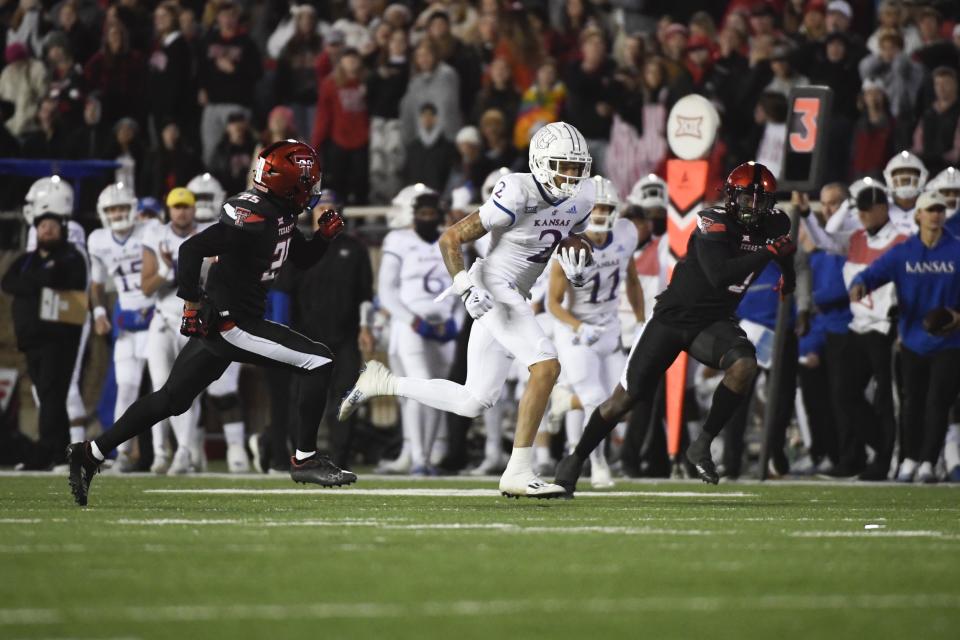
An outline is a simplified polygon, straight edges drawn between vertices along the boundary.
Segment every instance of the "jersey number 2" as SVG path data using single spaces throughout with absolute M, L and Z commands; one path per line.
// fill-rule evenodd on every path
M 540 235 L 539 240 L 543 240 L 546 236 L 552 236 L 551 244 L 542 251 L 532 256 L 527 257 L 528 261 L 541 264 L 547 263 L 550 257 L 557 245 L 561 242 L 563 235 L 560 231 L 551 229 L 549 230 L 543 230 Z
M 261 278 L 261 282 L 265 282 L 274 280 L 287 257 L 289 251 L 289 247 L 291 239 L 288 238 L 277 243 L 273 255 L 274 259 L 268 270 L 263 273 Z

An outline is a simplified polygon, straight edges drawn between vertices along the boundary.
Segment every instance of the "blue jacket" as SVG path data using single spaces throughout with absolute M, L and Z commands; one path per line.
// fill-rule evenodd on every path
M 960 240 L 945 232 L 935 247 L 928 249 L 920 240 L 917 234 L 891 249 L 853 279 L 852 284 L 862 283 L 871 291 L 889 282 L 893 282 L 896 288 L 899 308 L 899 333 L 904 346 L 917 353 L 927 354 L 949 348 L 960 348 L 960 332 L 954 332 L 944 337 L 934 336 L 925 331 L 922 324 L 925 316 L 931 310 L 941 307 L 960 309 Z
M 740 317 L 757 323 L 771 329 L 775 329 L 779 298 L 779 293 L 773 289 L 778 283 L 781 275 L 781 271 L 774 261 L 770 261 L 765 268 L 750 285 L 738 307 L 737 313 Z M 796 314 L 795 306 L 792 302 L 789 327 L 793 327 Z
M 848 293 L 844 285 L 843 266 L 846 260 L 844 256 L 818 250 L 809 254 L 809 262 L 811 270 L 813 301 L 819 311 L 814 317 L 818 326 L 828 333 L 837 334 L 846 334 L 849 330 L 849 325 L 852 320 Z

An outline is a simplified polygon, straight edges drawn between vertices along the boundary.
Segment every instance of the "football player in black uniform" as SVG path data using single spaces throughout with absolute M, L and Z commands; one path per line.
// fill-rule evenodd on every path
M 779 291 L 785 296 L 796 288 L 792 255 L 797 249 L 790 237 L 791 222 L 785 213 L 774 208 L 776 180 L 765 166 L 750 161 L 732 170 L 725 183 L 725 205 L 701 210 L 698 225 L 688 243 L 686 256 L 677 263 L 670 285 L 657 298 L 654 314 L 631 350 L 624 377 L 611 396 L 594 411 L 574 452 L 559 463 L 556 480 L 572 496 L 584 462 L 634 404 L 652 401 L 660 378 L 682 350 L 710 368 L 725 370 L 724 378 L 716 390 L 701 436 L 688 447 L 686 455 L 704 481 L 715 484 L 720 480 L 710 453 L 711 442 L 747 395 L 757 368 L 755 351 L 733 314 L 748 287 L 771 259 L 778 261 L 782 274 Z
M 177 358 L 167 381 L 160 389 L 136 401 L 111 428 L 94 441 L 69 446 L 70 486 L 77 504 L 86 506 L 90 482 L 107 453 L 165 418 L 183 413 L 208 385 L 219 378 L 231 361 L 286 368 L 300 380 L 297 452 L 291 459 L 290 474 L 295 481 L 331 486 L 355 482 L 355 474 L 340 469 L 316 450 L 316 435 L 324 410 L 327 393 L 316 393 L 316 389 L 325 387 L 331 375 L 333 355 L 327 347 L 285 327 L 263 319 L 267 289 L 288 257 L 298 268 L 309 268 L 322 257 L 330 241 L 344 228 L 344 219 L 334 211 L 325 211 L 318 219 L 318 230 L 308 242 L 296 226 L 298 216 L 317 202 L 320 192 L 320 164 L 316 151 L 302 142 L 287 139 L 266 147 L 259 155 L 254 177 L 254 188 L 229 198 L 222 207 L 219 221 L 181 244 L 175 269 L 179 297 L 185 300 L 181 332 L 191 338 Z M 207 277 L 205 292 L 199 286 L 204 258 L 216 257 Z

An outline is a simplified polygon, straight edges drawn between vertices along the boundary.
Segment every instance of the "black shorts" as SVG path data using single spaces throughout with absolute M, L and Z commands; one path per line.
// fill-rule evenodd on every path
M 629 356 L 626 373 L 627 391 L 633 396 L 649 392 L 652 397 L 660 379 L 681 352 L 685 351 L 692 357 L 706 366 L 716 369 L 726 369 L 739 357 L 749 356 L 755 358 L 755 348 L 734 318 L 712 322 L 698 327 L 682 327 L 660 319 L 656 314 L 647 324 L 640 339 L 634 344 Z

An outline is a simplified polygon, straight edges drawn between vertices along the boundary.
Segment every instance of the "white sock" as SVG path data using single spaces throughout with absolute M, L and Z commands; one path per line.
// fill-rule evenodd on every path
M 532 472 L 533 468 L 534 454 L 534 447 L 514 447 L 506 468 L 505 473 L 514 473 L 526 471 Z
M 119 444 L 117 447 L 118 454 L 119 453 L 126 455 L 130 454 L 132 450 L 132 441 L 128 440 Z
M 416 401 L 409 399 L 403 403 L 402 412 L 403 431 L 405 438 L 410 445 L 411 467 L 424 466 L 426 461 L 423 436 L 425 413 L 428 408 Z
M 95 441 L 91 441 L 90 445 L 91 453 L 96 460 L 102 462 L 106 458 L 97 445 Z
M 602 442 L 591 452 L 589 457 L 593 466 L 608 467 L 604 449 L 605 444 Z
M 225 439 L 228 446 L 243 446 L 244 442 L 245 428 L 244 423 L 239 421 L 223 424 L 223 430 Z
M 295 453 L 295 457 L 298 462 L 305 460 L 315 455 L 316 451 L 305 452 L 297 449 Z
M 75 443 L 79 443 L 84 441 L 86 436 L 86 428 L 83 426 L 72 426 L 69 428 L 70 440 L 71 444 Z
M 498 402 L 488 409 L 484 411 L 483 415 L 486 438 L 485 447 L 485 459 L 490 460 L 494 460 L 499 459 L 502 455 L 502 415 L 503 411 L 501 402 Z
M 947 435 L 945 439 L 944 456 L 946 467 L 948 471 L 952 470 L 955 466 L 960 466 L 960 424 L 953 424 L 948 427 Z
M 168 422 L 165 420 L 156 424 L 151 428 L 152 444 L 155 458 L 156 456 L 167 456 L 166 439 L 166 434 Z
M 534 448 L 535 458 L 538 465 L 544 464 L 548 464 L 552 462 L 549 445 L 535 444 Z
M 582 436 L 584 428 L 585 411 L 574 409 L 567 412 L 564 417 L 565 423 L 565 428 L 567 440 L 567 448 L 568 452 L 572 452 Z

